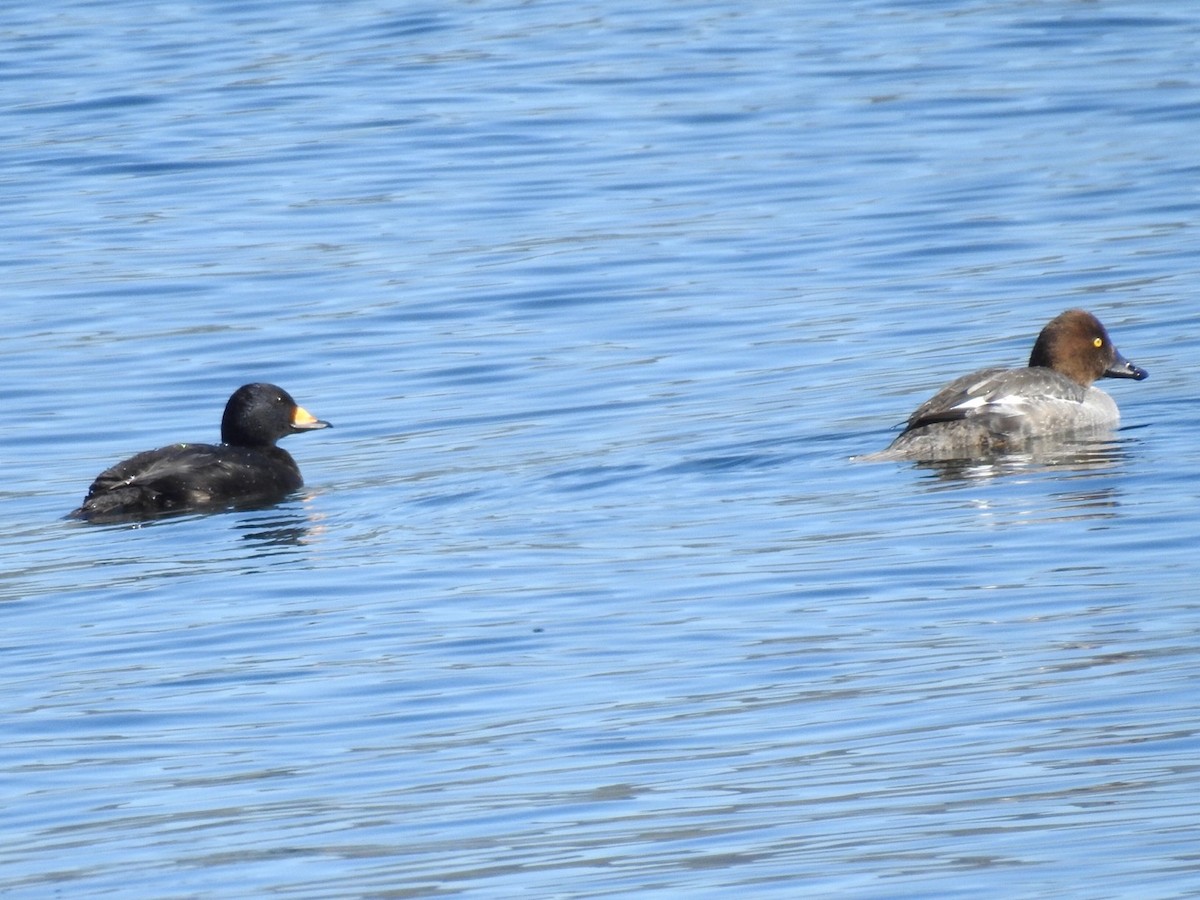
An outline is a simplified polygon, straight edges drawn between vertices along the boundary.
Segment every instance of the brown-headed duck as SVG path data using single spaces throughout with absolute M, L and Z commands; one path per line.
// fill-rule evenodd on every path
M 1107 394 L 1092 385 L 1100 377 L 1144 380 L 1149 373 L 1128 361 L 1117 350 L 1101 322 L 1088 311 L 1073 308 L 1055 317 L 1043 328 L 1034 345 L 1027 368 L 988 367 L 953 380 L 913 412 L 902 432 L 880 456 L 913 459 L 974 459 L 1022 450 L 1033 439 L 1082 436 L 1113 428 L 1120 420 L 1117 405 Z

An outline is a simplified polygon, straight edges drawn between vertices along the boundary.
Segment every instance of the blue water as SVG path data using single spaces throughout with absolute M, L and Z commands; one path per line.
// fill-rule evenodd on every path
M 11 896 L 795 897 L 822 896 L 1170 897 L 1200 893 L 1200 597 L 1196 283 L 1200 12 L 1190 2 L 680 3 L 99 3 L 8 3 L 0 14 L 0 223 L 4 306 L 0 617 L 0 891 Z M 1022 363 L 1041 324 L 1071 305 L 1092 309 L 1150 380 L 1105 385 L 1124 411 L 1116 440 L 1092 456 L 955 470 L 861 463 L 940 382 L 982 364 Z M 250 380 L 276 381 L 335 429 L 287 439 L 308 484 L 275 508 L 112 527 L 64 521 L 97 472 L 133 452 L 177 440 L 213 440 L 228 393 Z

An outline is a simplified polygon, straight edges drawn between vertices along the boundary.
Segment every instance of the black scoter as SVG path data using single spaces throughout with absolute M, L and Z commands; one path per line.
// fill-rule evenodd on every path
M 272 504 L 303 485 L 301 474 L 291 455 L 275 445 L 278 440 L 290 434 L 330 427 L 330 423 L 316 419 L 280 387 L 262 382 L 241 386 L 228 400 L 222 420 L 220 445 L 180 443 L 140 453 L 104 471 L 94 480 L 82 505 L 69 516 L 97 522 L 147 519 L 178 512 L 207 510 Z

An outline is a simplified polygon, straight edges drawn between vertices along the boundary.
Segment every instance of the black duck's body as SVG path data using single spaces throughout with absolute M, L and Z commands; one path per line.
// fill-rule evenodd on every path
M 90 521 L 105 521 L 151 518 L 176 512 L 199 511 L 270 504 L 303 486 L 300 470 L 291 455 L 274 444 L 285 435 L 329 426 L 295 404 L 289 394 L 273 385 L 253 384 L 240 388 L 229 400 L 222 423 L 222 444 L 179 443 L 139 453 L 102 472 L 92 484 L 82 505 L 70 515 Z

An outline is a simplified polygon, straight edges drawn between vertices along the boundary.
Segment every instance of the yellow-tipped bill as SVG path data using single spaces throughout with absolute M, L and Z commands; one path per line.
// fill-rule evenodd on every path
M 298 430 L 311 430 L 329 427 L 332 427 L 331 423 L 325 421 L 319 420 L 302 407 L 296 405 L 292 418 L 292 427 Z

